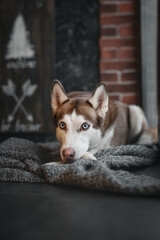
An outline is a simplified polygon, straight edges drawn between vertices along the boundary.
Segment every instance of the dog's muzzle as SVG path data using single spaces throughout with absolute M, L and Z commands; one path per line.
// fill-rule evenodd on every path
M 73 148 L 66 148 L 62 151 L 63 159 L 68 162 L 72 162 L 73 161 L 75 156 L 75 152 Z

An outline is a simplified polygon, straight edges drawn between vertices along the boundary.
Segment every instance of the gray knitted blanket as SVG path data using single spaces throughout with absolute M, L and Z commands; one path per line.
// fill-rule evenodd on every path
M 79 186 L 91 189 L 135 195 L 160 195 L 160 178 L 158 179 L 144 175 L 135 175 L 128 171 L 134 168 L 144 167 L 152 165 L 155 160 L 158 151 L 145 146 L 133 145 L 127 145 L 101 150 L 96 155 L 98 161 L 90 160 L 86 160 L 82 159 L 70 164 L 63 164 L 59 162 L 60 158 L 59 154 L 58 143 L 56 142 L 48 144 L 36 144 L 28 140 L 16 138 L 9 138 L 9 139 L 0 144 L 0 181 L 29 182 L 40 182 L 54 184 L 61 184 Z

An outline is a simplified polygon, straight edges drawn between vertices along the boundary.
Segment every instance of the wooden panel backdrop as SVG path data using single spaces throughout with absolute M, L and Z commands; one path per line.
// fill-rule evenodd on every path
M 158 32 L 157 36 L 158 38 L 157 43 L 158 47 L 157 62 L 157 88 L 158 104 L 157 102 L 158 108 L 158 138 L 159 148 L 160 146 L 160 3 L 158 0 Z
M 50 95 L 51 87 L 54 76 L 54 58 L 55 54 L 54 43 L 54 0 L 1 0 L 0 3 L 0 133 L 51 133 L 53 128 L 51 122 L 50 99 Z

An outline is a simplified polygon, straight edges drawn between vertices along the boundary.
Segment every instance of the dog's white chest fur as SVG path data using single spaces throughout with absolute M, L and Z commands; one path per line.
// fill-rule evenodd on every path
M 103 138 L 101 138 L 99 143 L 98 144 L 95 148 L 89 149 L 89 153 L 90 151 L 93 155 L 94 154 L 100 150 L 101 149 L 110 147 L 110 144 L 114 134 L 114 128 L 112 125 L 106 132 Z

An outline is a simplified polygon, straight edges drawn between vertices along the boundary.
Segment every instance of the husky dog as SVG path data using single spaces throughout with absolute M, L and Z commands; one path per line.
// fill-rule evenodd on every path
M 51 96 L 51 104 L 53 120 L 56 126 L 56 136 L 61 144 L 60 153 L 62 161 L 63 161 L 68 163 L 81 158 L 86 159 L 92 159 L 96 160 L 94 154 L 101 149 L 119 145 L 135 143 L 142 144 L 150 144 L 156 141 L 155 134 L 151 134 L 144 114 L 140 107 L 110 100 L 108 94 L 106 86 L 103 82 L 98 85 L 93 93 L 85 92 L 72 92 L 67 95 L 59 80 L 54 80 Z

